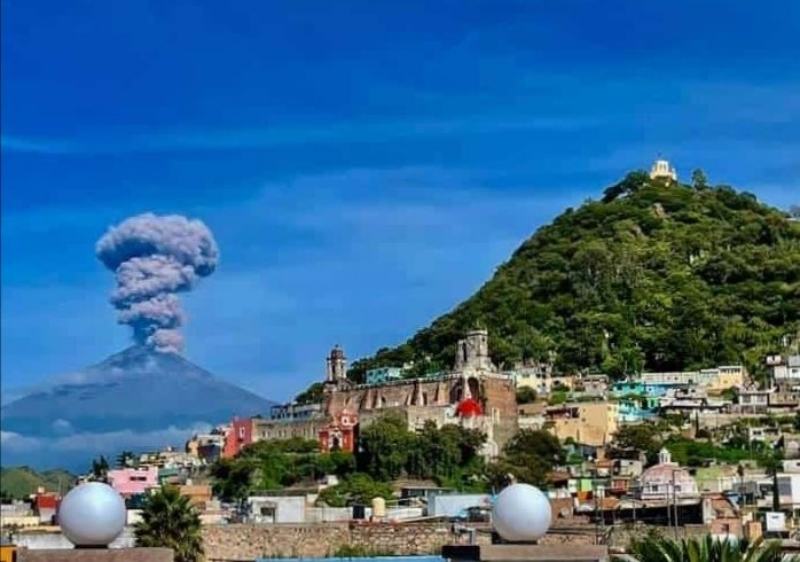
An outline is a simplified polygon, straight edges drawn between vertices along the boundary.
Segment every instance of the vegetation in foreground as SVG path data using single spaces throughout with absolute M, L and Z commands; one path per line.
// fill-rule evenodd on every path
M 631 562 L 631 558 L 637 562 L 795 562 L 800 562 L 800 556 L 783 556 L 780 551 L 780 543 L 776 541 L 758 541 L 751 543 L 745 540 L 736 541 L 715 539 L 710 534 L 706 536 L 679 540 L 650 536 L 633 540 L 627 550 L 629 555 L 618 555 L 614 557 L 616 562 Z
M 201 522 L 198 514 L 187 497 L 181 495 L 176 487 L 166 486 L 146 497 L 141 514 L 141 520 L 135 524 L 134 531 L 137 547 L 165 547 L 173 549 L 175 562 L 200 562 L 204 556 L 201 533 Z

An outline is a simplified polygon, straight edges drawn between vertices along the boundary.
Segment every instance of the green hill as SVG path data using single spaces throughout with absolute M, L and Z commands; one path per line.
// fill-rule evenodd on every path
M 40 473 L 27 466 L 0 468 L 0 495 L 17 499 L 22 499 L 33 493 L 41 486 L 50 491 L 65 493 L 74 485 L 76 477 L 69 472 L 59 469 L 47 470 Z
M 490 348 L 496 364 L 510 366 L 522 360 L 545 359 L 553 351 L 560 370 L 601 371 L 618 377 L 645 369 L 658 370 L 691 369 L 743 361 L 753 373 L 761 372 L 763 356 L 780 348 L 782 337 L 800 330 L 800 222 L 791 220 L 788 214 L 760 203 L 754 195 L 725 186 L 709 187 L 699 175 L 692 186 L 661 180 L 652 180 L 643 172 L 634 172 L 606 191 L 600 201 L 588 201 L 577 209 L 570 208 L 522 244 L 477 293 L 396 348 L 379 350 L 375 356 L 354 362 L 349 374 L 358 381 L 367 368 L 415 361 L 415 374 L 452 365 L 455 342 L 468 330 L 479 325 L 490 330 Z

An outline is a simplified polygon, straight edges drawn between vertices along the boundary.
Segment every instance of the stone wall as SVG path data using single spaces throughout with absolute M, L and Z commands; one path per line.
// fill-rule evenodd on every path
M 252 562 L 255 558 L 294 557 L 324 557 L 334 555 L 340 548 L 345 547 L 366 553 L 406 555 L 427 554 L 439 554 L 443 545 L 467 541 L 466 535 L 455 532 L 451 524 L 441 523 L 350 523 L 253 525 L 249 524 L 216 525 L 202 528 L 207 562 Z

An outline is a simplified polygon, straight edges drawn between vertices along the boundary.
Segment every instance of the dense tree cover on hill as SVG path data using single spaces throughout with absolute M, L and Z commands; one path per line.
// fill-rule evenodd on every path
M 215 493 L 227 501 L 238 501 L 259 490 L 276 490 L 296 484 L 314 484 L 317 479 L 327 474 L 337 474 L 341 480 L 340 484 L 328 488 L 318 502 L 335 507 L 360 503 L 377 496 L 388 498 L 392 495 L 389 483 L 399 478 L 431 480 L 442 486 L 464 491 L 481 491 L 501 488 L 511 479 L 546 486 L 548 476 L 554 465 L 564 461 L 564 453 L 555 437 L 544 431 L 522 430 L 507 444 L 499 458 L 487 465 L 480 452 L 487 439 L 483 433 L 453 425 L 438 428 L 430 422 L 418 431 L 409 431 L 402 417 L 388 414 L 363 429 L 359 441 L 359 451 L 355 456 L 343 452 L 319 453 L 317 442 L 297 439 L 256 443 L 246 447 L 234 459 L 220 459 L 211 469 Z
M 355 460 L 352 454 L 339 451 L 324 454 L 319 452 L 319 446 L 316 441 L 294 438 L 289 440 L 262 441 L 246 446 L 234 459 L 221 459 L 211 466 L 210 474 L 214 479 L 214 492 L 226 501 L 240 500 L 255 491 L 278 490 L 305 481 L 312 481 L 327 474 L 336 474 L 342 476 L 355 472 Z
M 349 375 L 358 381 L 369 368 L 415 362 L 417 372 L 452 364 L 455 343 L 467 331 L 479 325 L 490 330 L 490 349 L 496 364 L 510 366 L 522 360 L 545 360 L 549 351 L 557 352 L 557 367 L 562 370 L 602 371 L 617 377 L 647 369 L 658 370 L 692 369 L 743 361 L 754 372 L 760 371 L 764 355 L 779 349 L 781 337 L 800 330 L 800 222 L 790 220 L 789 214 L 761 204 L 754 195 L 725 186 L 710 187 L 703 173 L 695 173 L 692 186 L 661 180 L 652 180 L 643 172 L 634 172 L 606 190 L 601 201 L 588 201 L 577 209 L 569 209 L 529 238 L 476 294 L 396 348 L 379 350 L 375 356 L 355 362 Z
M 24 499 L 36 491 L 38 487 L 44 487 L 47 491 L 65 493 L 73 487 L 78 477 L 62 469 L 47 470 L 40 472 L 26 466 L 8 467 L 0 468 L 0 496 L 3 500 Z
M 466 489 L 483 484 L 476 484 L 484 470 L 484 461 L 478 454 L 487 437 L 478 430 L 465 429 L 456 425 L 447 425 L 438 429 L 433 422 L 427 422 L 419 432 L 408 431 L 405 420 L 399 416 L 387 415 L 371 424 L 361 431 L 357 461 L 357 468 L 378 480 L 389 481 L 401 476 L 435 480 L 441 485 L 462 489 Z
M 246 447 L 233 459 L 221 459 L 211 467 L 215 493 L 227 501 L 239 500 L 256 491 L 277 490 L 297 484 L 310 483 L 327 474 L 335 474 L 344 479 L 342 484 L 327 494 L 333 505 L 357 500 L 370 489 L 385 490 L 377 484 L 388 482 L 401 476 L 435 480 L 441 484 L 459 489 L 483 488 L 484 461 L 478 453 L 486 438 L 482 433 L 452 425 L 438 429 L 432 424 L 427 424 L 418 432 L 409 432 L 403 419 L 388 414 L 365 428 L 360 435 L 358 456 L 340 451 L 320 453 L 317 441 L 297 439 L 258 442 Z

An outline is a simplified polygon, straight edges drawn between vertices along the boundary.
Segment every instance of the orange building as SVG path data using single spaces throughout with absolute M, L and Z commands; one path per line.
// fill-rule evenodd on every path
M 333 416 L 331 423 L 320 430 L 319 435 L 320 448 L 322 452 L 327 452 L 335 450 L 340 450 L 348 452 L 354 452 L 356 439 L 356 429 L 358 422 L 358 415 L 354 413 L 345 410 Z
M 253 443 L 253 423 L 252 419 L 244 419 L 234 418 L 231 425 L 225 440 L 225 445 L 221 456 L 224 458 L 231 458 L 235 456 L 246 446 Z

